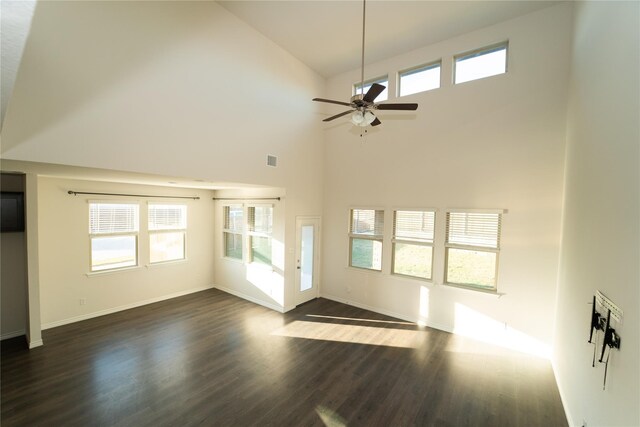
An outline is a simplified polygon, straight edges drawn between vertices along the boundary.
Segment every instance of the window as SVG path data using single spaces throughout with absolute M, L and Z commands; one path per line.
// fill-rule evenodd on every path
M 507 69 L 507 55 L 508 43 L 503 43 L 464 54 L 455 57 L 455 84 L 461 83 L 495 75 L 506 73 Z
M 388 76 L 378 78 L 369 80 L 364 82 L 364 92 L 361 91 L 362 85 L 360 82 L 353 85 L 353 91 L 354 95 L 362 93 L 366 94 L 370 87 L 375 83 L 381 84 L 385 87 L 384 91 L 379 94 L 374 101 L 379 102 L 386 101 L 388 98 Z
M 249 263 L 260 263 L 262 264 L 271 265 L 272 261 L 271 254 L 271 239 L 273 223 L 273 206 L 250 206 L 248 209 L 248 235 Z
M 393 250 L 392 273 L 431 280 L 432 276 L 432 267 L 435 215 L 434 211 L 419 211 L 394 211 L 393 240 Z
M 185 239 L 187 224 L 187 206 L 175 204 L 148 204 L 148 224 L 150 244 L 150 263 L 157 263 L 185 259 Z
M 230 258 L 241 260 L 243 259 L 243 227 L 244 215 L 242 206 L 237 205 L 235 206 L 223 206 L 224 224 L 223 236 L 224 242 L 224 256 Z
M 445 283 L 461 285 L 490 290 L 496 290 L 496 284 L 501 222 L 501 214 L 497 213 L 447 212 L 445 255 L 446 264 L 445 271 Z
M 111 203 L 107 202 L 99 203 L 89 202 L 89 227 L 91 250 L 91 272 L 135 266 L 138 264 L 137 255 L 137 243 L 139 227 L 139 204 Z
M 384 223 L 384 210 L 351 209 L 351 212 L 349 236 L 350 240 L 350 266 L 354 267 L 381 271 L 382 250 Z
M 441 64 L 439 60 L 438 62 L 400 72 L 398 82 L 399 82 L 398 89 L 399 96 L 404 96 L 414 94 L 420 92 L 436 89 L 440 87 L 440 78 Z

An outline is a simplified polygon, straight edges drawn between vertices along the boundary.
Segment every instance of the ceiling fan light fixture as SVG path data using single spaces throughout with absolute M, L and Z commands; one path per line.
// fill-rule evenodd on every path
M 351 109 L 324 119 L 323 122 L 329 122 L 335 119 L 351 114 L 351 120 L 352 124 L 360 127 L 374 126 L 378 126 L 382 123 L 374 114 L 371 110 L 408 110 L 413 111 L 417 109 L 418 104 L 414 103 L 394 103 L 376 104 L 375 99 L 385 90 L 385 86 L 378 83 L 372 83 L 365 95 L 364 91 L 365 35 L 366 0 L 363 0 L 362 29 L 362 44 L 360 93 L 357 93 L 352 96 L 350 102 L 344 102 L 321 98 L 312 98 L 313 101 L 342 105 L 350 107 Z
M 370 111 L 366 111 L 364 115 L 364 122 L 367 124 L 364 126 L 369 125 L 376 119 L 375 115 L 371 112 Z
M 354 125 L 361 126 L 366 126 L 365 119 L 365 115 L 360 111 L 356 111 L 351 115 L 351 120 Z

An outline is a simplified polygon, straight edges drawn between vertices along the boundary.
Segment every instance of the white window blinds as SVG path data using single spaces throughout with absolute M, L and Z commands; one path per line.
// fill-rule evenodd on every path
M 499 245 L 501 225 L 501 215 L 497 213 L 479 213 L 447 212 L 447 244 L 454 244 L 490 248 L 499 249 Z
M 435 213 L 431 211 L 395 211 L 395 219 L 393 232 L 395 239 L 424 241 L 433 243 L 434 235 L 434 231 Z
M 360 235 L 369 236 L 382 239 L 384 230 L 384 210 L 379 210 L 351 209 L 351 216 L 350 233 L 354 235 Z
M 167 204 L 150 204 L 148 207 L 148 223 L 150 231 L 167 230 L 177 230 L 186 229 L 187 225 L 187 205 Z
M 99 203 L 90 203 L 89 228 L 90 234 L 103 234 L 124 233 L 137 232 L 139 225 L 139 206 L 135 204 Z
M 224 229 L 234 233 L 242 233 L 243 215 L 243 210 L 242 206 L 224 206 Z
M 270 206 L 253 206 L 248 208 L 248 220 L 249 232 L 265 234 L 271 234 L 273 226 L 273 208 Z

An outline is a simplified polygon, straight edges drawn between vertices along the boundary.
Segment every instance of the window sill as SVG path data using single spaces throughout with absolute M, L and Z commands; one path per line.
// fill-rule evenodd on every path
M 125 267 L 113 269 L 108 269 L 97 271 L 89 272 L 84 274 L 88 277 L 92 277 L 118 273 L 136 270 L 140 269 L 142 267 L 139 265 L 135 266 Z
M 162 266 L 166 266 L 176 264 L 188 263 L 188 258 L 184 258 L 182 259 L 165 261 L 153 263 L 146 264 L 145 266 L 147 269 Z
M 362 267 L 358 267 L 350 266 L 350 265 L 346 267 L 348 269 L 347 270 L 359 272 L 364 273 L 370 273 L 381 274 L 382 272 L 382 270 L 371 269 Z
M 244 264 L 244 261 L 240 259 L 230 257 L 222 256 L 223 257 L 219 257 L 223 260 L 232 262 L 240 264 Z
M 393 272 L 389 274 L 392 278 L 397 279 L 409 281 L 415 282 L 414 281 L 425 283 L 433 285 L 433 279 L 431 278 L 428 279 L 415 276 L 401 274 Z
M 452 283 L 442 283 L 443 287 L 448 288 L 455 290 L 456 289 L 473 292 L 489 296 L 491 297 L 500 298 L 506 294 L 501 293 L 496 290 L 478 288 L 470 286 L 468 286 Z

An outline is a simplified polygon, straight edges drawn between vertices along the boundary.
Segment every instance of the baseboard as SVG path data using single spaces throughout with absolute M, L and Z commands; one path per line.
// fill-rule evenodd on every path
M 32 349 L 36 347 L 43 346 L 43 341 L 41 338 L 40 340 L 30 341 L 29 342 L 29 349 Z
M 276 304 L 273 304 L 243 293 L 233 289 L 228 288 L 224 286 L 218 285 L 212 286 L 217 289 L 230 294 L 249 301 L 262 306 L 266 307 L 278 312 L 283 313 L 284 311 L 283 307 Z
M 560 382 L 558 379 L 557 369 L 556 366 L 555 361 L 552 356 L 551 361 L 552 371 L 554 375 L 555 382 L 556 382 L 565 414 L 569 427 L 578 426 L 573 420 L 568 410 L 567 400 L 566 400 L 564 391 Z
M 363 309 L 410 322 L 423 325 L 449 333 L 453 333 L 452 329 L 439 324 L 423 320 L 404 314 L 391 311 L 377 307 L 371 306 L 329 294 L 321 292 L 320 297 L 345 304 L 354 306 Z
M 1 336 L 0 334 L 0 341 L 7 339 L 15 338 L 16 337 L 26 335 L 26 331 L 23 329 L 21 330 L 15 331 L 2 334 Z
M 193 293 L 202 291 L 214 288 L 214 284 L 209 286 L 190 289 L 189 290 L 177 292 L 145 300 L 99 311 L 85 314 L 57 321 L 47 323 L 41 325 L 42 330 L 48 329 L 89 319 L 106 315 L 121 311 L 146 305 L 166 300 L 175 298 Z

